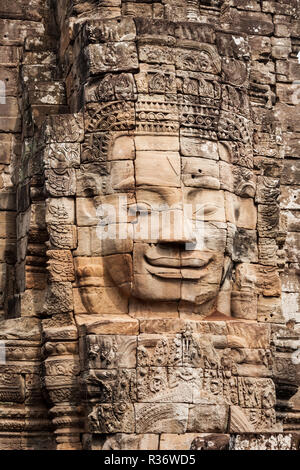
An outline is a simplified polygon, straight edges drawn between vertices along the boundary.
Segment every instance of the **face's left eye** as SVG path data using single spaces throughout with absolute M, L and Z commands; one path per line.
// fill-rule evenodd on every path
M 209 217 L 211 216 L 217 212 L 218 208 L 216 205 L 212 204 L 202 204 L 196 206 L 196 210 L 192 213 L 198 218 L 198 217 L 201 218 Z
M 146 203 L 141 202 L 137 204 L 133 204 L 129 206 L 128 207 L 128 214 L 130 221 L 131 222 L 136 221 L 136 219 L 140 216 L 145 216 L 150 215 L 151 211 L 151 207 L 150 205 Z

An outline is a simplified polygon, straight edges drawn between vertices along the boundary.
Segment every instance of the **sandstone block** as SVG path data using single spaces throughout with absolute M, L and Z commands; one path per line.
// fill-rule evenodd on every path
M 275 298 L 259 296 L 258 300 L 257 309 L 257 317 L 258 321 L 264 322 L 277 323 L 284 323 L 284 318 L 282 314 L 281 306 L 281 302 L 279 298 Z
M 110 335 L 87 335 L 82 341 L 82 355 L 84 359 L 85 368 L 94 369 L 134 368 L 136 367 L 136 360 L 137 340 L 136 336 L 128 336 L 122 335 L 118 336 Z
M 83 34 L 87 42 L 94 43 L 99 43 L 111 41 L 119 42 L 130 41 L 134 41 L 136 36 L 136 28 L 132 17 L 123 17 L 119 19 L 91 20 L 87 22 L 84 28 Z M 115 3 L 119 5 L 121 3 L 117 0 Z M 114 6 L 110 3 L 110 7 Z
M 142 434 L 138 435 L 132 434 L 117 434 L 112 437 L 108 437 L 100 450 L 158 450 L 159 442 L 159 435 L 151 434 Z
M 89 334 L 94 335 L 104 334 L 111 335 L 117 334 L 118 335 L 137 335 L 139 332 L 139 324 L 138 320 L 132 318 L 127 315 L 76 315 L 76 320 L 79 327 L 79 331 L 80 335 L 85 336 Z
M 231 338 L 234 339 L 233 337 L 237 337 L 244 342 L 244 347 L 253 348 L 261 348 L 265 349 L 269 347 L 270 343 L 270 329 L 269 325 L 263 325 L 252 323 L 231 322 L 227 323 L 228 337 L 228 346 L 230 347 L 231 342 Z
M 87 47 L 86 52 L 89 64 L 89 70 L 92 75 L 108 72 L 119 71 L 130 71 L 138 69 L 138 61 L 136 47 L 133 42 L 114 42 L 116 43 L 100 44 L 91 44 Z
M 283 292 L 282 295 L 282 313 L 286 321 L 294 319 L 297 323 L 299 320 L 300 296 L 298 292 L 292 293 L 288 292 Z
M 114 287 L 81 287 L 80 289 L 74 287 L 74 308 L 76 314 L 88 314 L 86 313 L 95 314 L 123 314 L 128 312 L 128 299 L 122 295 L 118 288 Z
M 105 404 L 96 405 L 88 417 L 88 430 L 93 433 L 108 434 L 121 432 L 130 433 L 135 432 L 135 419 L 134 408 L 132 404 L 122 402 L 120 403 L 114 403 L 113 405 Z
M 228 407 L 225 405 L 200 405 L 190 405 L 189 409 L 188 428 L 187 427 L 188 432 L 225 432 L 227 428 L 228 414 Z
M 136 433 L 163 433 L 167 431 L 174 433 L 185 433 L 187 428 L 188 412 L 188 405 L 184 404 L 152 404 L 135 403 L 136 429 Z
M 243 32 L 251 35 L 268 36 L 272 34 L 274 30 L 274 27 L 272 21 L 272 17 L 269 13 L 252 12 L 240 11 L 236 18 L 235 30 Z
M 180 160 L 179 153 L 175 152 L 165 152 L 165 153 L 153 151 L 137 151 L 136 154 L 135 168 L 136 174 L 136 185 L 164 186 L 179 187 L 180 185 Z M 155 170 L 159 164 L 160 170 L 159 175 Z
M 34 21 L 23 21 L 8 19 L 0 19 L 0 34 L 2 38 L 1 43 L 5 46 L 11 46 L 9 45 L 18 46 L 16 45 L 23 46 L 25 38 L 28 34 L 39 35 L 44 35 L 44 26 L 42 23 Z
M 256 208 L 252 199 L 250 198 L 241 198 L 229 192 L 225 191 L 225 203 L 226 221 L 232 223 L 238 227 L 246 229 L 255 230 L 257 222 L 257 213 Z
M 183 156 L 192 157 L 190 156 L 207 158 L 215 160 L 219 160 L 219 156 L 217 143 L 215 142 L 197 138 L 198 137 L 186 137 L 183 135 L 181 135 L 180 140 L 180 151 Z
M 218 439 L 225 438 L 228 445 L 228 437 L 224 435 L 219 435 L 217 434 L 213 435 L 206 433 L 187 433 L 183 435 L 177 434 L 162 434 L 160 438 L 160 450 L 201 450 L 215 449 L 214 444 Z M 201 444 L 206 447 L 202 449 Z

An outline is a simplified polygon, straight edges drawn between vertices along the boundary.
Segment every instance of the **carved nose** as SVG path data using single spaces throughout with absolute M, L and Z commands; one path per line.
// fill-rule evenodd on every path
M 174 217 L 167 220 L 165 226 L 163 221 L 160 228 L 159 237 L 159 243 L 164 244 L 174 244 L 178 245 L 195 244 L 197 241 L 196 234 L 193 228 L 193 221 L 185 217 L 182 211 L 183 210 L 173 211 Z

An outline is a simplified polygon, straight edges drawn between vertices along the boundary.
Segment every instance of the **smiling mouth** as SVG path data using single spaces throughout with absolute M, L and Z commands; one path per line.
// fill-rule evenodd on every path
M 150 274 L 157 277 L 167 279 L 196 280 L 198 280 L 205 276 L 205 269 L 210 263 L 212 261 L 213 255 L 206 252 L 197 258 L 181 258 L 163 257 L 151 258 L 144 254 L 144 258 L 147 264 L 147 269 Z

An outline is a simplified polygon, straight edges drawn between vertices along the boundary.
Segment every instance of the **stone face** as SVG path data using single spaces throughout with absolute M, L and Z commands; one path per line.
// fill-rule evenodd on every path
M 48 2 L 37 0 L 2 0 L 0 8 L 0 435 L 0 449 L 114 450 L 184 450 L 295 449 L 299 424 L 299 308 L 299 205 L 299 37 L 297 1 L 193 0 L 83 0 Z

